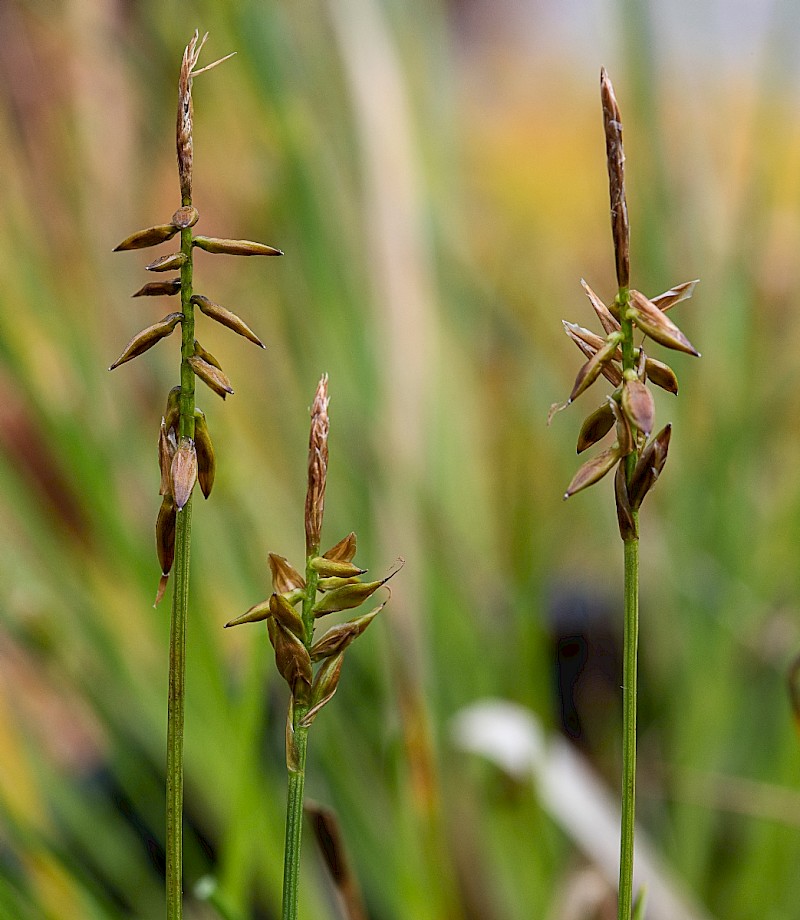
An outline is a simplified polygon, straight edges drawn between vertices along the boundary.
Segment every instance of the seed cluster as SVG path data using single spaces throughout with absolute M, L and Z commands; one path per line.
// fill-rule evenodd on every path
M 315 623 L 318 618 L 334 613 L 358 608 L 393 577 L 398 568 L 381 580 L 365 582 L 360 579 L 367 572 L 353 563 L 357 547 L 356 533 L 349 534 L 324 553 L 320 554 L 320 537 L 323 519 L 327 475 L 329 422 L 328 411 L 327 375 L 322 375 L 311 410 L 308 467 L 308 485 L 305 508 L 306 572 L 305 578 L 283 556 L 269 553 L 273 592 L 269 598 L 253 606 L 243 614 L 227 623 L 227 627 L 266 620 L 269 638 L 274 649 L 277 668 L 291 690 L 287 729 L 287 761 L 290 770 L 296 768 L 297 762 L 294 738 L 297 729 L 307 729 L 335 693 L 339 681 L 345 649 L 362 634 L 385 605 L 385 601 L 368 613 L 330 628 L 314 642 Z
M 579 371 L 567 402 L 551 407 L 549 421 L 555 413 L 567 407 L 603 375 L 615 388 L 612 394 L 585 419 L 578 437 L 577 450 L 579 454 L 615 430 L 615 443 L 580 466 L 564 494 L 565 499 L 600 480 L 616 466 L 615 493 L 621 537 L 625 540 L 637 537 L 637 510 L 660 474 L 667 457 L 671 428 L 669 424 L 653 436 L 655 408 L 648 381 L 676 395 L 679 381 L 671 367 L 645 353 L 644 340 L 648 338 L 672 350 L 699 356 L 699 352 L 666 314 L 672 307 L 692 296 L 697 281 L 683 283 L 652 299 L 629 287 L 630 265 L 630 235 L 625 193 L 621 114 L 605 69 L 601 73 L 601 93 L 606 145 L 618 292 L 612 303 L 606 306 L 585 281 L 581 282 L 605 335 L 601 335 L 564 320 L 564 330 L 587 359 Z M 633 339 L 635 330 L 645 334 L 639 346 Z
M 207 33 L 201 41 L 196 31 L 184 52 L 180 73 L 176 144 L 182 205 L 167 223 L 140 230 L 122 241 L 113 251 L 130 251 L 157 246 L 180 234 L 181 250 L 158 257 L 145 268 L 154 273 L 180 271 L 180 276 L 147 283 L 132 296 L 140 297 L 181 295 L 181 308 L 137 333 L 112 365 L 111 370 L 139 356 L 173 333 L 178 326 L 182 327 L 182 367 L 189 369 L 188 375 L 181 374 L 182 384 L 170 390 L 161 424 L 158 453 L 161 476 L 162 503 L 156 522 L 156 545 L 162 573 L 155 604 L 162 598 L 175 555 L 176 516 L 187 504 L 197 480 L 205 497 L 209 495 L 214 481 L 215 457 L 204 413 L 194 405 L 194 375 L 223 399 L 234 391 L 218 360 L 194 338 L 194 306 L 206 316 L 264 349 L 264 343 L 239 316 L 205 296 L 192 291 L 193 250 L 197 248 L 210 253 L 243 256 L 279 256 L 282 251 L 258 242 L 207 237 L 192 234 L 200 216 L 191 203 L 193 152 L 192 127 L 192 79 L 228 59 L 231 54 L 200 69 L 196 67 Z

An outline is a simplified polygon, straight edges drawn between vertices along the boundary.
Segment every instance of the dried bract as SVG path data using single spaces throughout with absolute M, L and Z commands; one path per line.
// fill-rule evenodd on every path
M 637 290 L 630 290 L 631 303 L 629 308 L 635 322 L 638 327 L 657 342 L 669 348 L 697 356 L 701 355 L 689 341 L 677 326 L 656 306 Z
M 113 251 L 126 251 L 146 248 L 158 245 L 172 238 L 177 232 L 177 228 L 171 224 L 151 227 L 137 232 L 128 237 L 115 247 Z
M 202 236 L 195 236 L 192 241 L 193 245 L 207 252 L 217 254 L 226 254 L 240 256 L 277 256 L 284 255 L 282 251 L 262 243 L 251 241 L 213 238 Z
M 327 631 L 310 649 L 310 654 L 312 661 L 317 661 L 337 654 L 342 651 L 353 641 L 362 634 L 385 605 L 385 602 L 372 611 L 357 618 L 333 627 Z
M 569 397 L 569 402 L 573 402 L 577 397 L 592 385 L 610 364 L 619 346 L 619 339 L 616 334 L 603 344 L 578 372 L 572 391 Z
M 645 447 L 635 467 L 628 486 L 628 492 L 631 506 L 634 510 L 638 510 L 644 498 L 657 480 L 666 462 L 671 434 L 671 425 L 666 425 Z
M 645 362 L 646 377 L 650 380 L 657 386 L 673 394 L 678 394 L 678 379 L 671 367 L 664 363 L 648 356 Z
M 146 270 L 154 272 L 164 272 L 178 270 L 187 260 L 186 254 L 182 252 L 167 254 L 155 260 L 146 266 Z
M 305 628 L 301 617 L 290 603 L 282 594 L 273 593 L 269 599 L 269 604 L 270 612 L 275 619 L 299 638 L 303 640 L 305 636 Z
M 187 360 L 194 372 L 207 386 L 224 399 L 229 394 L 233 394 L 234 392 L 229 380 L 222 370 L 195 354 Z
M 201 311 L 212 319 L 232 330 L 260 347 L 265 348 L 263 343 L 244 321 L 232 312 L 202 295 L 194 295 L 191 299 L 192 303 L 198 306 Z
M 180 278 L 170 279 L 171 280 L 149 282 L 133 294 L 132 297 L 151 296 L 159 296 L 163 295 L 172 296 L 179 293 L 181 284 Z
M 109 368 L 110 371 L 142 354 L 154 346 L 162 339 L 170 335 L 174 330 L 183 317 L 183 313 L 171 313 L 158 322 L 138 333 L 127 345 L 120 356 Z
M 655 413 L 655 406 L 652 394 L 645 384 L 637 379 L 632 380 L 627 379 L 623 382 L 621 398 L 621 407 L 628 421 L 648 437 L 652 430 Z
M 183 436 L 179 441 L 177 450 L 173 458 L 170 471 L 172 486 L 172 492 L 178 512 L 182 510 L 189 500 L 197 479 L 198 466 L 195 445 L 193 439 Z
M 615 420 L 614 413 L 607 400 L 591 413 L 584 421 L 578 437 L 577 452 L 579 454 L 603 438 L 613 427 Z
M 660 295 L 651 299 L 651 302 L 655 305 L 663 312 L 667 311 L 677 304 L 692 297 L 695 288 L 700 279 L 697 279 L 693 281 L 680 284 L 674 287 Z
M 630 503 L 626 480 L 625 463 L 622 459 L 618 464 L 615 476 L 615 500 L 618 523 L 621 538 L 625 541 L 638 537 L 636 521 Z
M 156 542 L 158 558 L 161 569 L 163 575 L 169 575 L 174 559 L 176 516 L 176 509 L 174 501 L 171 495 L 164 495 L 156 523 Z
M 272 614 L 270 608 L 270 603 L 269 599 L 257 604 L 250 608 L 242 615 L 226 623 L 224 628 L 228 628 L 246 623 L 266 621 Z
M 336 655 L 326 659 L 318 671 L 313 684 L 311 694 L 311 707 L 301 720 L 300 725 L 304 728 L 310 727 L 319 712 L 333 697 L 338 686 L 344 657 L 344 650 Z
M 600 299 L 582 278 L 581 283 L 600 322 L 606 334 L 620 331 L 620 324 L 610 311 Z
M 272 582 L 274 591 L 279 594 L 287 594 L 299 589 L 305 589 L 306 585 L 305 580 L 295 568 L 289 563 L 287 559 L 274 553 L 269 553 L 269 563 L 272 576 Z
M 202 410 L 195 408 L 195 427 L 194 438 L 197 457 L 198 479 L 203 495 L 207 500 L 213 487 L 216 466 L 214 450 L 207 424 L 205 415 Z
M 357 538 L 355 533 L 351 532 L 327 551 L 324 555 L 325 558 L 334 561 L 351 562 L 356 553 L 357 543 Z
M 565 500 L 580 491 L 594 484 L 604 477 L 614 466 L 621 457 L 620 448 L 616 445 L 599 454 L 582 465 L 577 472 L 570 483 L 564 495 Z

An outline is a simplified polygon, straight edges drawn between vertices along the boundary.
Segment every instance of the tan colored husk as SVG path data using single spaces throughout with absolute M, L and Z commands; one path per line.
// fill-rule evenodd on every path
M 158 449 L 160 473 L 160 485 L 159 494 L 162 496 L 171 495 L 171 476 L 170 472 L 172 462 L 176 449 L 174 441 L 170 439 L 169 430 L 163 418 L 162 418 L 159 437 L 159 449 Z
M 347 579 L 362 575 L 367 571 L 358 567 L 351 562 L 337 561 L 331 560 L 324 556 L 316 556 L 310 560 L 309 564 L 321 577 L 329 577 L 333 576 Z
M 164 255 L 155 260 L 146 266 L 146 270 L 153 272 L 164 272 L 178 270 L 187 260 L 186 254 L 182 252 L 177 252 Z
M 108 369 L 112 370 L 142 354 L 154 346 L 162 339 L 172 334 L 176 327 L 183 317 L 183 313 L 175 312 L 168 315 L 158 322 L 146 328 L 135 335 L 127 345 L 120 356 Z
M 132 295 L 132 297 L 153 296 L 174 296 L 180 292 L 180 278 L 176 278 L 168 280 L 149 282 L 144 285 Z
M 656 306 L 637 290 L 630 290 L 631 299 L 630 310 L 637 326 L 655 341 L 669 348 L 697 356 L 701 355 L 676 325 Z
M 620 324 L 603 302 L 588 285 L 585 280 L 581 279 L 581 283 L 600 322 L 607 335 L 620 330 Z
M 326 631 L 323 635 L 310 649 L 310 655 L 313 662 L 340 653 L 353 641 L 363 633 L 377 615 L 384 608 L 386 601 L 372 611 L 357 618 L 335 626 Z
M 128 237 L 115 247 L 113 251 L 126 251 L 142 249 L 158 245 L 170 239 L 178 232 L 176 227 L 170 224 L 165 224 L 148 228 L 137 232 Z
M 291 604 L 280 594 L 273 593 L 269 599 L 269 605 L 270 611 L 277 621 L 288 629 L 299 638 L 303 641 L 305 634 L 305 628 L 301 617 Z
M 269 598 L 251 607 L 243 614 L 238 617 L 231 620 L 225 624 L 224 628 L 227 628 L 248 623 L 257 622 L 261 622 L 267 619 L 271 616 L 270 603 Z
M 163 416 L 167 429 L 173 428 L 178 429 L 180 409 L 180 399 L 181 387 L 179 385 L 174 387 L 169 391 L 165 411 Z
M 657 480 L 666 462 L 671 434 L 671 425 L 667 425 L 646 445 L 635 467 L 628 486 L 628 492 L 631 506 L 635 511 L 639 508 L 644 498 Z
M 275 650 L 276 665 L 279 671 L 290 687 L 294 698 L 297 703 L 305 703 L 309 700 L 313 676 L 312 666 L 308 651 L 302 641 L 288 629 L 274 618 L 270 617 L 268 621 L 268 631 Z
M 646 385 L 638 380 L 626 380 L 623 383 L 621 397 L 621 407 L 630 423 L 649 437 L 654 424 L 655 406 L 652 394 Z
M 329 400 L 327 387 L 328 381 L 327 374 L 323 374 L 320 379 L 311 409 L 311 424 L 309 440 L 308 467 L 308 485 L 306 497 L 304 521 L 306 538 L 306 556 L 316 554 L 319 550 L 324 512 L 325 495 L 327 478 L 329 422 L 328 411 Z
M 176 512 L 175 504 L 171 495 L 164 495 L 158 515 L 156 525 L 156 542 L 158 558 L 162 573 L 166 575 L 170 572 L 174 559 Z
M 362 582 L 343 586 L 327 593 L 317 601 L 312 609 L 314 616 L 317 617 L 344 610 L 352 609 L 357 607 L 366 600 L 379 588 L 387 583 L 397 572 L 399 568 L 393 571 L 383 579 L 375 582 Z
M 243 320 L 235 314 L 218 304 L 203 295 L 193 295 L 191 301 L 207 316 L 249 340 L 260 347 L 265 348 L 264 344 Z
M 652 381 L 655 385 L 673 394 L 677 395 L 678 391 L 678 380 L 676 375 L 670 366 L 665 363 L 652 358 L 648 356 L 645 363 L 647 378 Z
M 340 678 L 344 655 L 344 650 L 336 655 L 326 659 L 318 671 L 313 683 L 311 693 L 311 707 L 301 720 L 300 725 L 305 728 L 310 727 L 319 712 L 334 697 Z
M 200 409 L 195 408 L 195 429 L 194 438 L 197 457 L 198 479 L 204 498 L 208 498 L 212 490 L 215 477 L 216 464 L 214 448 L 210 436 L 205 415 Z
M 699 279 L 677 285 L 669 290 L 656 297 L 651 298 L 651 302 L 659 308 L 662 312 L 666 312 L 677 304 L 692 297 L 695 287 L 699 283 Z
M 594 383 L 610 364 L 618 348 L 618 342 L 616 337 L 610 341 L 605 342 L 601 348 L 581 367 L 576 377 L 574 385 L 569 397 L 569 403 L 573 401 Z
M 273 590 L 279 594 L 286 594 L 299 589 L 305 589 L 306 583 L 301 574 L 283 557 L 270 552 L 268 557 L 272 578 Z
M 188 362 L 197 376 L 211 389 L 223 399 L 229 394 L 233 394 L 234 392 L 228 378 L 220 368 L 216 367 L 198 355 L 194 355 L 188 359 Z
M 564 495 L 565 500 L 580 491 L 594 484 L 604 477 L 614 466 L 620 458 L 620 451 L 617 444 L 592 458 L 581 466 L 570 483 Z
M 279 256 L 284 255 L 282 251 L 273 247 L 254 241 L 213 238 L 202 236 L 195 236 L 192 241 L 193 245 L 207 252 L 215 254 L 224 254 L 240 256 Z
M 172 460 L 170 473 L 172 486 L 172 492 L 178 512 L 182 510 L 189 500 L 197 479 L 197 458 L 195 446 L 193 439 L 188 437 L 181 437 L 177 450 Z
M 566 321 L 562 321 L 565 332 L 587 358 L 593 357 L 605 341 L 603 338 L 581 327 Z M 602 373 L 616 388 L 622 381 L 622 371 L 611 361 L 603 366 Z M 590 344 L 590 340 L 596 340 L 598 345 Z
M 615 478 L 615 502 L 620 535 L 624 542 L 637 537 L 637 529 L 628 494 L 624 458 L 618 463 Z
M 613 411 L 607 400 L 602 405 L 593 411 L 584 421 L 578 436 L 577 453 L 579 454 L 599 441 L 610 431 L 614 424 L 615 418 Z
M 351 562 L 355 555 L 357 550 L 357 538 L 355 533 L 351 532 L 327 551 L 323 554 L 325 558 L 334 561 Z

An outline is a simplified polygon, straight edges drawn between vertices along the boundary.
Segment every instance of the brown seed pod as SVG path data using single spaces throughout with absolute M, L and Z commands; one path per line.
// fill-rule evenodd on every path
M 618 463 L 615 478 L 615 500 L 618 522 L 621 538 L 625 541 L 635 538 L 637 534 L 637 527 L 628 494 L 624 458 Z
M 660 295 L 651 299 L 651 303 L 655 305 L 663 312 L 667 311 L 677 304 L 692 297 L 695 288 L 700 279 L 697 279 L 693 281 L 680 284 L 674 287 Z
M 591 413 L 584 421 L 578 437 L 577 452 L 579 454 L 603 438 L 613 427 L 615 420 L 614 413 L 607 400 Z
M 273 616 L 268 619 L 268 631 L 275 650 L 276 664 L 280 673 L 289 685 L 296 703 L 305 703 L 309 700 L 313 676 L 312 666 L 308 651 L 302 641 L 288 629 L 279 622 Z
M 234 392 L 229 380 L 222 370 L 198 355 L 194 355 L 187 360 L 194 372 L 207 386 L 224 399 L 229 394 L 233 394 Z
M 287 599 L 281 594 L 273 593 L 269 599 L 270 613 L 280 623 L 288 629 L 299 638 L 303 640 L 305 636 L 305 628 L 301 617 Z
M 251 607 L 243 614 L 226 623 L 224 628 L 228 628 L 246 623 L 266 621 L 271 615 L 269 598 Z
M 626 456 L 635 449 L 635 444 L 630 422 L 615 398 L 608 396 L 607 401 L 615 418 L 616 428 L 617 445 L 621 457 Z
M 202 236 L 195 236 L 192 241 L 193 245 L 207 252 L 217 254 L 225 254 L 241 256 L 277 256 L 284 255 L 282 251 L 262 243 L 251 241 L 213 238 Z
M 132 297 L 151 296 L 159 296 L 163 295 L 170 296 L 177 295 L 180 291 L 181 285 L 180 278 L 177 278 L 168 280 L 149 282 L 132 295 Z
M 321 710 L 334 696 L 339 683 L 344 655 L 344 650 L 336 655 L 327 658 L 317 672 L 311 691 L 311 707 L 301 720 L 300 725 L 304 728 L 308 728 Z
M 637 379 L 625 379 L 622 386 L 621 407 L 626 417 L 633 426 L 643 432 L 646 438 L 650 436 L 654 422 L 655 406 L 652 394 L 646 385 Z
M 237 315 L 202 295 L 194 295 L 191 299 L 192 303 L 198 306 L 203 313 L 223 325 L 249 340 L 260 347 L 265 348 L 264 344 L 252 330 Z
M 619 447 L 615 445 L 599 454 L 582 465 L 577 472 L 570 483 L 564 495 L 565 500 L 580 491 L 594 484 L 604 477 L 614 466 L 621 457 Z
M 159 494 L 163 496 L 171 495 L 171 464 L 177 448 L 174 432 L 174 429 L 169 429 L 162 417 L 159 439 L 159 447 L 158 451 L 160 472 L 161 476 Z
M 366 600 L 379 588 L 384 585 L 397 573 L 404 563 L 401 559 L 400 565 L 382 580 L 368 583 L 361 582 L 343 586 L 327 593 L 316 602 L 312 610 L 315 617 L 323 616 L 327 614 L 358 607 Z
M 610 311 L 584 280 L 581 278 L 581 283 L 600 322 L 607 335 L 620 330 L 620 324 Z
M 671 367 L 664 363 L 648 356 L 645 362 L 645 370 L 647 378 L 652 381 L 655 385 L 673 394 L 678 394 L 678 382 L 677 377 Z
M 356 553 L 357 541 L 356 533 L 351 532 L 327 551 L 324 555 L 325 558 L 334 561 L 351 562 Z
M 646 445 L 635 467 L 628 486 L 628 492 L 631 506 L 634 510 L 638 510 L 644 498 L 657 480 L 666 462 L 671 434 L 671 425 L 667 425 Z
M 701 355 L 689 341 L 677 326 L 656 306 L 637 290 L 630 290 L 631 302 L 629 308 L 635 322 L 640 329 L 653 339 L 666 347 L 696 356 Z
M 176 509 L 174 501 L 171 495 L 164 495 L 158 515 L 156 525 L 156 544 L 159 563 L 163 575 L 169 575 L 174 559 L 176 516 Z
M 573 402 L 577 397 L 592 385 L 610 364 L 614 357 L 619 345 L 618 334 L 614 334 L 610 340 L 605 342 L 581 368 L 577 374 L 573 388 L 568 401 Z
M 386 601 L 372 611 L 357 618 L 333 627 L 325 632 L 323 636 L 310 648 L 310 655 L 313 662 L 341 653 L 353 641 L 363 633 L 377 615 L 384 608 Z
M 603 338 L 577 325 L 565 321 L 561 321 L 567 335 L 573 341 L 586 357 L 592 358 L 605 342 Z M 604 365 L 602 373 L 616 388 L 622 381 L 622 372 L 612 361 Z M 617 358 L 616 352 L 613 357 Z
M 197 479 L 197 472 L 198 466 L 195 445 L 193 439 L 183 436 L 179 441 L 177 450 L 171 464 L 170 474 L 172 486 L 172 492 L 178 512 L 182 510 L 189 500 Z
M 115 247 L 113 251 L 127 251 L 145 248 L 157 245 L 170 239 L 177 233 L 177 228 L 170 224 L 151 227 L 137 232 L 128 237 Z
M 176 312 L 168 315 L 158 322 L 139 332 L 127 345 L 120 356 L 108 369 L 111 370 L 141 355 L 173 332 L 177 325 L 183 319 L 183 314 Z
M 285 558 L 271 552 L 268 557 L 272 578 L 273 590 L 279 594 L 286 594 L 306 587 L 305 579 L 301 575 Z
M 351 562 L 339 561 L 335 561 L 322 556 L 318 556 L 312 558 L 309 564 L 321 577 L 329 577 L 334 576 L 347 579 L 362 575 L 367 571 L 359 568 Z
M 163 255 L 146 266 L 146 270 L 154 272 L 163 272 L 177 270 L 187 261 L 186 253 L 180 252 Z
M 216 463 L 214 450 L 208 429 L 205 415 L 200 408 L 195 408 L 195 446 L 197 455 L 198 473 L 198 480 L 204 497 L 208 499 L 214 483 Z

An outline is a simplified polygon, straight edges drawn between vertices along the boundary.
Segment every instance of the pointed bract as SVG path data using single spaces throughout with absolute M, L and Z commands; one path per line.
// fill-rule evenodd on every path
M 128 237 L 115 247 L 113 251 L 126 251 L 142 249 L 158 245 L 170 239 L 178 232 L 176 227 L 170 224 L 151 227 L 137 232 Z
M 174 560 L 176 513 L 175 504 L 171 495 L 165 495 L 158 514 L 156 525 L 156 542 L 158 558 L 161 568 L 162 574 L 167 575 L 170 571 Z
M 667 311 L 677 304 L 692 297 L 695 288 L 700 279 L 697 279 L 693 281 L 680 284 L 658 296 L 651 299 L 651 302 L 655 305 L 663 312 Z
M 631 300 L 630 311 L 637 326 L 655 341 L 669 348 L 697 356 L 699 353 L 675 324 L 656 306 L 639 292 L 635 290 L 630 290 Z
M 678 393 L 678 380 L 676 374 L 669 365 L 648 356 L 645 363 L 646 373 L 647 378 L 652 381 L 655 385 L 675 395 Z
M 655 406 L 652 394 L 646 385 L 638 380 L 626 380 L 622 384 L 621 407 L 631 425 L 643 432 L 648 438 L 654 425 Z
M 336 655 L 326 659 L 318 671 L 311 690 L 311 707 L 300 722 L 301 727 L 308 728 L 321 710 L 334 696 L 339 683 L 344 655 L 344 650 Z
M 286 594 L 299 589 L 305 589 L 306 585 L 305 579 L 301 575 L 285 558 L 271 552 L 268 557 L 272 578 L 273 590 L 279 594 Z
M 325 558 L 334 561 L 347 562 L 351 562 L 356 553 L 357 543 L 357 538 L 355 533 L 351 532 L 327 551 L 324 555 Z
M 657 480 L 666 462 L 671 434 L 671 425 L 667 425 L 646 445 L 635 467 L 628 486 L 631 507 L 635 510 L 639 508 L 644 498 Z
M 619 447 L 615 446 L 602 452 L 582 465 L 577 472 L 570 483 L 564 495 L 565 500 L 580 491 L 596 483 L 611 470 L 620 458 Z
M 187 257 L 185 253 L 181 252 L 177 252 L 164 255 L 147 265 L 146 270 L 154 272 L 163 272 L 177 270 L 187 261 Z
M 132 295 L 132 297 L 153 296 L 174 296 L 180 292 L 180 278 L 176 278 L 168 280 L 151 282 L 146 284 Z
M 198 479 L 204 498 L 208 498 L 213 487 L 216 467 L 215 453 L 208 429 L 205 415 L 200 409 L 195 408 L 195 446 L 197 455 Z
M 188 437 L 182 437 L 179 442 L 177 450 L 173 458 L 170 472 L 172 487 L 172 492 L 178 512 L 182 510 L 189 500 L 197 479 L 197 456 L 194 441 Z
M 229 380 L 222 370 L 216 367 L 197 355 L 194 355 L 187 360 L 194 372 L 207 386 L 224 399 L 226 395 L 234 393 Z
M 149 350 L 161 340 L 171 334 L 183 317 L 183 313 L 171 313 L 158 322 L 139 332 L 127 345 L 120 356 L 108 369 L 112 370 Z
M 600 322 L 607 335 L 620 330 L 620 324 L 610 311 L 584 280 L 581 278 L 581 283 Z
M 569 398 L 570 402 L 574 401 L 577 397 L 592 385 L 610 364 L 618 348 L 619 341 L 616 335 L 611 340 L 604 343 L 579 371 Z
M 625 467 L 625 462 L 623 458 L 618 464 L 615 479 L 615 500 L 619 530 L 623 541 L 633 539 L 638 535 L 636 523 L 628 496 Z
M 264 344 L 252 330 L 237 315 L 202 295 L 193 295 L 191 300 L 204 314 L 249 340 L 260 347 L 265 348 Z
M 257 242 L 245 240 L 239 240 L 212 238 L 203 236 L 195 236 L 192 241 L 193 245 L 207 252 L 217 254 L 225 254 L 241 256 L 279 256 L 284 255 L 282 251 L 273 247 Z
M 270 601 L 268 599 L 251 607 L 243 614 L 225 624 L 224 628 L 227 628 L 253 622 L 261 622 L 267 619 L 271 616 Z
M 383 608 L 386 601 L 372 611 L 357 618 L 333 627 L 327 631 L 310 649 L 310 654 L 312 661 L 317 661 L 342 652 L 353 641 L 365 631 L 372 621 Z
M 591 413 L 584 421 L 578 437 L 577 452 L 579 454 L 603 438 L 611 429 L 614 425 L 615 417 L 612 409 L 607 400 Z
M 303 640 L 305 633 L 304 625 L 301 617 L 290 603 L 280 594 L 273 593 L 269 599 L 269 608 L 271 613 L 275 619 L 300 639 Z

